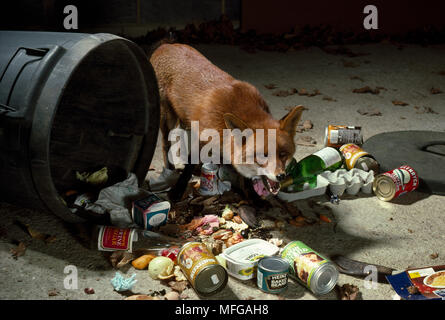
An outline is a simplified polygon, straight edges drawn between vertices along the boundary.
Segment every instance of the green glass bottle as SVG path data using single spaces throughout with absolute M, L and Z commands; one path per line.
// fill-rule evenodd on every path
M 327 170 L 334 171 L 342 166 L 343 162 L 343 158 L 341 152 L 334 148 L 330 147 L 326 147 L 308 156 L 297 162 L 295 157 L 286 168 L 286 172 L 287 178 L 280 183 L 282 189 L 286 188 L 293 185 L 293 191 L 299 191 L 304 189 L 304 184 L 308 183 L 310 188 L 316 187 L 317 183 L 317 175 Z

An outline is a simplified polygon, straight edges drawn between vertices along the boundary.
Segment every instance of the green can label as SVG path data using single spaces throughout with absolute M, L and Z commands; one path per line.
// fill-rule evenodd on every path
M 289 272 L 291 276 L 301 281 L 304 285 L 310 289 L 312 276 L 317 269 L 322 265 L 330 261 L 300 241 L 293 241 L 288 244 L 284 249 L 282 253 L 282 258 L 289 262 Z

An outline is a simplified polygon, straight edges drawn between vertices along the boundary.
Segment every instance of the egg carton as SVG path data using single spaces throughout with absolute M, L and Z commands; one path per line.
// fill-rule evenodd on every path
M 350 170 L 342 169 L 334 171 L 336 172 L 325 171 L 317 176 L 317 186 L 312 189 L 306 188 L 308 189 L 298 192 L 285 192 L 281 191 L 278 193 L 278 197 L 283 200 L 292 201 L 323 195 L 329 187 L 331 193 L 338 196 L 342 196 L 345 192 L 350 195 L 357 195 L 360 191 L 366 194 L 372 193 L 372 186 L 374 179 L 374 171 L 369 172 L 359 169 L 354 168 Z

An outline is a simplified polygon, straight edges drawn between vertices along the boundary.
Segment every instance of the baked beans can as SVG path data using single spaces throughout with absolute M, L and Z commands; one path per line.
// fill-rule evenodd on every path
M 352 143 L 348 143 L 341 146 L 339 150 L 342 152 L 345 162 L 346 168 L 350 170 L 354 168 L 360 169 L 368 172 L 373 171 L 376 176 L 379 172 L 379 164 L 372 155 L 367 152 L 357 145 Z
M 289 263 L 282 258 L 276 256 L 262 257 L 258 262 L 257 271 L 257 285 L 262 291 L 275 294 L 283 291 L 287 288 L 288 284 L 288 279 Z
M 289 263 L 289 272 L 290 276 L 296 279 L 315 294 L 318 295 L 323 295 L 329 293 L 335 286 L 338 280 L 339 273 L 334 263 L 323 256 L 300 241 L 292 241 L 283 249 L 281 257 Z
M 201 168 L 201 172 L 199 192 L 202 195 L 214 195 L 218 193 L 218 178 L 217 174 L 219 169 L 217 165 L 210 163 L 204 163 Z
M 353 143 L 357 145 L 363 145 L 363 138 L 361 126 L 330 125 L 328 125 L 325 130 L 325 134 L 324 143 L 326 147 L 334 147 L 338 148 L 345 144 L 349 143 Z
M 209 296 L 221 291 L 226 286 L 228 279 L 228 274 L 225 268 L 219 264 L 215 257 L 208 249 L 205 244 L 198 242 L 188 242 L 182 246 L 177 257 L 177 263 L 194 289 L 200 296 Z
M 407 165 L 404 165 L 400 167 L 376 176 L 373 183 L 373 190 L 376 196 L 381 200 L 386 201 L 390 201 L 408 192 L 413 191 L 418 188 L 419 184 L 419 178 L 417 173 L 412 167 Z

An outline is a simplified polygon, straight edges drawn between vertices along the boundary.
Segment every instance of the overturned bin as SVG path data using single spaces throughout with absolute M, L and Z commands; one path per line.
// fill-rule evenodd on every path
M 157 81 L 152 67 L 143 51 L 133 42 L 111 34 L 96 34 L 0 31 L 0 201 L 41 210 L 48 210 L 69 222 L 79 222 L 88 218 L 73 213 L 67 208 L 60 195 L 73 184 L 76 171 L 83 171 L 96 165 L 116 166 L 136 174 L 140 183 L 144 179 L 153 156 L 157 140 L 159 125 L 159 99 Z

